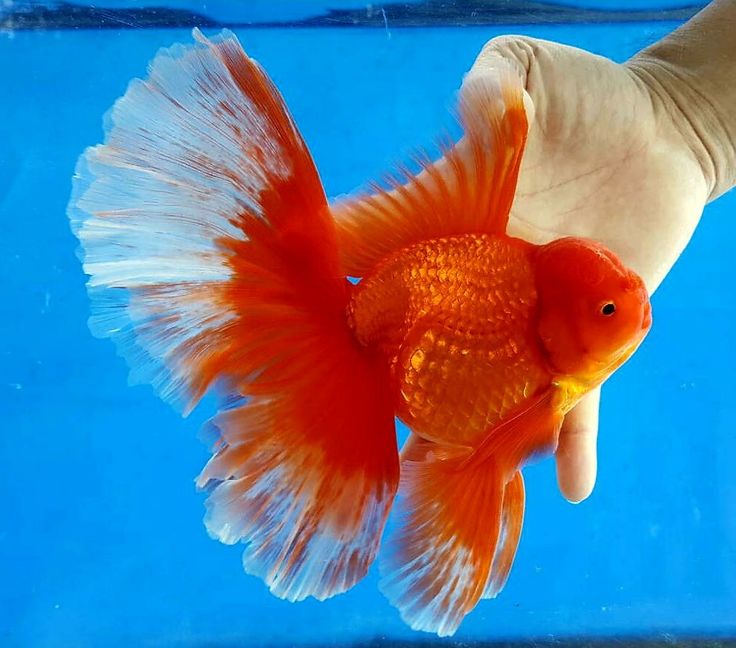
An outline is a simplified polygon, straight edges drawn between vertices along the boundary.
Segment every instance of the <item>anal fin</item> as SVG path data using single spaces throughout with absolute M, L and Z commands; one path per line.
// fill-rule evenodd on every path
M 381 588 L 412 629 L 436 633 L 441 636 L 452 635 L 483 594 L 491 569 L 500 530 L 503 478 L 500 466 L 491 462 L 462 468 L 472 450 L 439 445 L 413 435 L 403 453 L 399 506 L 401 521 L 400 530 L 392 536 L 381 563 L 382 577 Z
M 553 388 L 542 392 L 513 415 L 490 431 L 484 441 L 476 447 L 451 446 L 412 436 L 402 452 L 402 470 L 399 494 L 399 528 L 390 538 L 381 562 L 382 590 L 412 628 L 445 636 L 453 635 L 463 619 L 481 599 L 494 597 L 504 586 L 513 562 L 522 529 L 525 495 L 520 469 L 529 457 L 554 450 L 561 417 L 555 408 Z

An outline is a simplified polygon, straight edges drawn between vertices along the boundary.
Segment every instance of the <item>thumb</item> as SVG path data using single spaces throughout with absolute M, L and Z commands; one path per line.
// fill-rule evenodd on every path
M 597 468 L 596 448 L 598 428 L 600 393 L 600 387 L 585 396 L 566 416 L 561 429 L 556 454 L 558 485 L 563 496 L 574 504 L 587 498 L 591 493 L 595 485 Z

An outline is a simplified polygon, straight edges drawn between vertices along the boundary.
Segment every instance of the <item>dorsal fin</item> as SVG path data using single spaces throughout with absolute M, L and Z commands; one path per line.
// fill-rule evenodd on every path
M 467 233 L 505 233 L 528 129 L 522 82 L 517 73 L 510 68 L 468 76 L 460 92 L 459 115 L 465 136 L 453 146 L 440 146 L 443 157 L 432 163 L 424 153 L 414 157 L 422 170 L 416 176 L 400 166 L 398 178 L 389 179 L 389 190 L 371 185 L 372 192 L 337 201 L 331 207 L 336 223 L 344 273 L 353 276 L 362 276 L 380 260 L 398 249 L 423 240 Z

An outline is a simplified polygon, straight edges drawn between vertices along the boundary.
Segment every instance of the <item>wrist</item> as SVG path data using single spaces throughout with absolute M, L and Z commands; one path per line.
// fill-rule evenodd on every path
M 728 115 L 698 77 L 686 68 L 645 51 L 627 62 L 626 66 L 644 86 L 650 96 L 656 113 L 674 127 L 674 131 L 696 160 L 708 188 L 708 201 L 713 200 L 733 187 L 736 182 L 736 124 L 733 115 Z

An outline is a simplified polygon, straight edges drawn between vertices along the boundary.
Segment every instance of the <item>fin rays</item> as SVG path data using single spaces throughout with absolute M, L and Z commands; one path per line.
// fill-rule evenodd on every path
M 380 259 L 398 249 L 423 240 L 467 233 L 505 233 L 527 134 L 527 125 L 521 81 L 513 70 L 509 69 L 467 80 L 460 94 L 459 117 L 464 129 L 464 136 L 456 145 L 440 139 L 439 147 L 442 157 L 434 163 L 424 150 L 411 157 L 421 169 L 416 175 L 400 164 L 395 174 L 387 179 L 389 190 L 370 184 L 371 193 L 337 201 L 331 207 L 337 226 L 343 269 L 349 276 L 362 276 Z
M 107 117 L 106 143 L 87 150 L 78 163 L 69 213 L 72 229 L 79 239 L 93 312 L 90 324 L 96 336 L 112 338 L 131 367 L 131 380 L 151 383 L 162 397 L 188 411 L 215 385 L 235 404 L 215 417 L 209 430 L 215 434 L 214 454 L 197 483 L 208 491 L 206 523 L 209 533 L 227 544 L 244 541 L 243 568 L 263 579 L 275 594 L 292 600 L 328 597 L 346 590 L 362 578 L 374 558 L 398 481 L 398 459 L 386 369 L 356 344 L 346 322 L 347 282 L 340 276 L 335 230 L 313 161 L 276 88 L 229 31 L 209 42 L 195 29 L 196 45 L 162 50 L 150 66 L 148 79 L 133 81 Z
M 404 453 L 399 504 L 401 527 L 391 538 L 381 564 L 382 577 L 381 588 L 390 600 L 400 611 L 402 617 L 413 629 L 436 633 L 441 636 L 451 636 L 480 599 L 490 573 L 501 521 L 502 475 L 497 466 L 487 463 L 470 471 L 459 469 L 467 451 L 453 451 L 450 456 L 438 457 L 432 453 L 440 446 L 413 436 L 409 452 Z
M 548 387 L 488 432 L 486 439 L 475 447 L 446 445 L 412 435 L 402 451 L 402 470 L 398 504 L 399 528 L 389 537 L 387 549 L 381 560 L 382 590 L 412 628 L 447 636 L 452 635 L 481 598 L 494 598 L 505 584 L 512 565 L 522 530 L 525 500 L 523 479 L 520 470 L 528 457 L 554 449 L 561 420 L 554 407 L 556 392 Z

